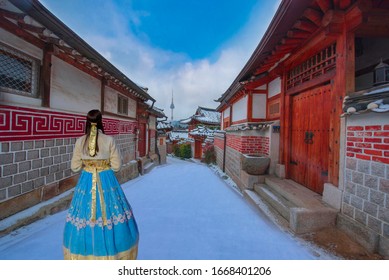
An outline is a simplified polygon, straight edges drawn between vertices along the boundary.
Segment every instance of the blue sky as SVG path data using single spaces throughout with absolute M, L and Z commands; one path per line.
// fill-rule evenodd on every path
M 221 96 L 230 85 L 249 58 L 265 32 L 279 4 L 280 0 L 213 0 L 201 1 L 189 0 L 185 1 L 171 0 L 70 0 L 63 1 L 52 0 L 40 0 L 49 10 L 137 84 L 150 88 L 149 92 L 157 101 L 155 105 L 165 110 L 166 115 L 170 117 L 171 94 L 173 90 L 175 104 L 174 119 L 182 119 L 191 116 L 199 106 L 215 108 L 219 105 L 213 101 Z

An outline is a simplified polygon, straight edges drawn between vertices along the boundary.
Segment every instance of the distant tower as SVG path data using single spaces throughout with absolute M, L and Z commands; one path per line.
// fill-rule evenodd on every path
M 170 107 L 171 111 L 171 121 L 173 121 L 173 111 L 175 107 L 174 105 L 173 98 L 173 89 L 172 92 L 172 99 Z

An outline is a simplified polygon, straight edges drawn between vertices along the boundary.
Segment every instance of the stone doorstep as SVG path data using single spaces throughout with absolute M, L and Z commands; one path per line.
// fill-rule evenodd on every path
M 143 174 L 146 174 L 150 172 L 156 165 L 153 161 L 152 161 L 148 163 L 144 166 L 143 170 Z
M 256 194 L 275 211 L 279 213 L 285 220 L 289 221 L 289 228 L 294 232 L 298 234 L 315 231 L 323 228 L 335 226 L 338 211 L 322 202 L 321 200 L 321 196 L 294 182 L 290 180 L 285 180 L 269 176 L 265 177 L 265 184 L 254 184 L 254 189 Z
M 296 207 L 296 205 L 286 199 L 282 196 L 277 193 L 272 191 L 266 184 L 255 184 L 254 188 L 255 192 L 269 204 L 284 218 L 289 222 L 290 220 L 290 209 L 294 207 Z

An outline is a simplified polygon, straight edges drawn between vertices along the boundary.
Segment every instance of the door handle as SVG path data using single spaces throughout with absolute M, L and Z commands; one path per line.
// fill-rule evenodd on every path
M 312 131 L 306 131 L 305 134 L 304 142 L 307 144 L 313 144 L 313 140 L 314 134 Z

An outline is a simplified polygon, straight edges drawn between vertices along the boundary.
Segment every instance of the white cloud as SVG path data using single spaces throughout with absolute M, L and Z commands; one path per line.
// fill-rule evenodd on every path
M 165 110 L 166 115 L 170 117 L 170 110 L 171 94 L 173 89 L 175 106 L 174 115 L 175 119 L 187 118 L 194 113 L 198 106 L 215 108 L 220 104 L 214 101 L 226 91 L 249 58 L 259 41 L 271 18 L 264 20 L 255 15 L 261 7 L 257 7 L 249 19 L 246 27 L 238 34 L 225 44 L 215 60 L 206 59 L 191 61 L 183 54 L 162 50 L 149 45 L 144 36 L 136 36 L 127 28 L 129 20 L 111 6 L 105 10 L 110 12 L 109 17 L 114 19 L 109 28 L 110 32 L 93 33 L 91 29 L 83 35 L 87 42 L 136 83 L 149 88 L 149 94 L 157 100 L 155 105 Z M 130 22 L 139 24 L 141 15 L 132 14 Z M 92 29 L 97 32 L 100 30 Z

